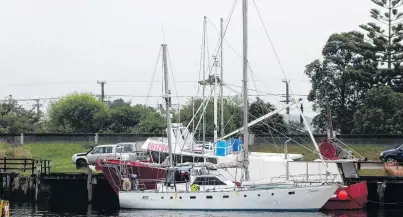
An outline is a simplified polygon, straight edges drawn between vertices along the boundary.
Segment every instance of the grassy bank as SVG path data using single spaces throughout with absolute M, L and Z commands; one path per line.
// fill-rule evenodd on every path
M 28 151 L 35 159 L 44 159 L 51 160 L 51 172 L 84 172 L 84 170 L 78 171 L 75 166 L 72 162 L 72 155 L 78 153 L 87 151 L 84 148 L 86 144 L 78 143 L 37 143 L 33 144 L 28 144 L 24 145 L 24 149 Z
M 34 144 L 26 144 L 23 146 L 19 146 L 15 147 L 5 144 L 0 144 L 0 158 L 6 157 L 9 158 L 33 158 L 39 160 L 51 160 L 51 172 L 85 172 L 85 170 L 77 170 L 71 159 L 73 154 L 86 151 L 84 148 L 86 144 L 74 143 L 36 143 Z
M 77 170 L 72 162 L 71 158 L 73 154 L 88 151 L 84 148 L 89 144 L 85 143 L 35 143 L 33 144 L 25 144 L 24 146 L 15 148 L 9 147 L 4 144 L 0 144 L 0 157 L 8 156 L 7 157 L 23 158 L 25 157 L 30 158 L 51 160 L 51 172 L 86 172 L 86 170 Z M 379 153 L 385 149 L 385 146 L 364 145 L 351 146 L 355 151 L 371 160 L 378 160 Z M 318 156 L 313 152 L 301 146 L 293 145 L 288 145 L 288 152 L 296 154 L 304 154 L 304 160 L 310 161 L 318 158 Z M 250 151 L 265 152 L 284 152 L 284 146 L 276 147 L 272 145 L 255 145 L 250 147 Z M 362 175 L 385 175 L 383 170 L 375 169 L 377 170 L 363 170 L 359 173 Z M 314 149 L 313 145 L 307 147 L 312 150 Z

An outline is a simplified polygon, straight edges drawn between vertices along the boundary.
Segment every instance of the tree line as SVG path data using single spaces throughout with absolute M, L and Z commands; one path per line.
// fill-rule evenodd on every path
M 33 109 L 26 109 L 10 96 L 0 103 L 0 133 L 27 133 L 31 132 L 82 133 L 165 133 L 166 125 L 165 108 L 161 107 L 158 109 L 148 106 L 138 104 L 133 106 L 130 101 L 125 101 L 122 99 L 117 99 L 110 102 L 104 102 L 95 97 L 91 94 L 83 93 L 73 93 L 62 97 L 55 101 L 51 102 L 47 111 L 38 113 Z M 201 111 L 194 118 L 194 122 L 190 124 L 191 121 L 198 108 L 202 105 L 202 99 L 189 100 L 189 101 L 178 110 L 172 110 L 171 118 L 174 123 L 183 123 L 201 139 Z M 223 105 L 225 109 L 224 116 L 226 133 L 236 130 L 242 126 L 242 101 L 240 97 L 225 98 Z M 282 115 L 277 114 L 251 128 L 251 132 L 258 135 L 277 134 L 282 134 L 289 133 Z M 249 110 L 250 112 L 249 119 L 253 120 L 270 112 L 277 108 L 259 98 L 250 104 Z M 206 135 L 209 136 L 213 135 L 214 128 L 213 117 L 213 100 L 210 100 L 206 107 L 205 115 L 206 125 Z M 299 127 L 299 122 L 294 124 Z
M 327 130 L 328 108 L 331 112 L 333 128 L 343 134 L 403 134 L 403 69 L 402 65 L 403 57 L 403 26 L 402 22 L 403 14 L 400 10 L 403 3 L 403 0 L 371 0 L 375 6 L 370 12 L 371 21 L 366 24 L 360 25 L 359 30 L 332 34 L 328 39 L 322 51 L 322 60 L 317 59 L 306 66 L 305 73 L 310 79 L 312 87 L 308 97 L 309 101 L 313 102 L 313 110 L 319 114 L 313 118 L 313 124 L 318 132 L 323 133 Z
M 312 85 L 308 98 L 313 104 L 313 110 L 318 113 L 313 120 L 316 133 L 323 134 L 328 130 L 328 107 L 332 118 L 332 128 L 343 134 L 403 134 L 403 69 L 402 65 L 403 57 L 403 14 L 400 10 L 403 0 L 371 0 L 375 6 L 370 12 L 370 22 L 359 26 L 357 30 L 332 34 L 328 39 L 322 50 L 322 57 L 311 62 L 305 68 L 305 73 L 309 78 Z M 164 114 L 161 110 L 143 105 L 134 105 L 121 99 L 105 103 L 89 94 L 80 94 L 74 93 L 63 97 L 51 104 L 47 112 L 36 112 L 22 107 L 19 103 L 10 96 L 0 104 L 0 133 L 41 132 L 92 133 L 100 132 L 109 133 L 164 133 L 166 127 Z M 224 100 L 225 111 L 224 115 L 225 123 L 225 132 L 230 132 L 242 126 L 242 106 L 238 96 Z M 251 132 L 258 135 L 294 133 L 291 126 L 287 128 L 282 115 L 277 115 L 251 128 Z M 182 108 L 172 114 L 174 122 L 180 122 L 187 125 L 193 117 L 193 107 L 198 108 L 201 103 L 201 98 L 186 103 Z M 275 109 L 273 105 L 258 98 L 250 105 L 249 112 L 250 121 Z M 214 130 L 212 101 L 206 108 L 206 134 L 212 135 Z M 294 129 L 302 126 L 298 123 L 292 122 Z M 200 135 L 200 125 L 194 133 Z M 194 124 L 197 125 L 200 115 Z

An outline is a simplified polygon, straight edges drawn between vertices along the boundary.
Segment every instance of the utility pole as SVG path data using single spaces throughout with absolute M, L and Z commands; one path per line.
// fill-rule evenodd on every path
M 104 85 L 107 83 L 104 81 L 97 81 L 97 83 L 101 85 L 101 99 L 104 103 L 105 98 L 104 89 Z
M 289 80 L 284 80 L 286 79 L 282 80 L 282 83 L 283 81 L 286 85 L 286 92 L 285 99 L 286 97 L 285 101 L 282 102 L 286 102 L 286 104 L 289 104 L 290 100 L 288 99 L 290 99 L 289 94 Z M 288 116 L 288 121 L 290 124 L 290 111 L 289 107 L 287 107 L 286 112 L 286 113 Z
M 36 102 L 34 106 L 36 110 L 36 114 L 39 118 L 40 112 L 40 108 L 42 105 L 40 103 L 40 99 L 35 99 L 35 103 Z

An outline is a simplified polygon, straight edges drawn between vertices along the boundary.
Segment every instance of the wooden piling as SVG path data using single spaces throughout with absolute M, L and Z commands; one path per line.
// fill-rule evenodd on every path
M 93 187 L 92 184 L 92 171 L 89 167 L 88 169 L 87 184 L 88 199 L 88 203 L 91 203 L 92 201 L 92 194 L 93 196 L 92 187 Z
M 39 163 L 37 163 L 36 166 L 37 173 L 35 179 L 36 177 L 35 184 L 35 201 L 37 201 L 38 200 L 39 188 L 41 176 L 41 164 Z

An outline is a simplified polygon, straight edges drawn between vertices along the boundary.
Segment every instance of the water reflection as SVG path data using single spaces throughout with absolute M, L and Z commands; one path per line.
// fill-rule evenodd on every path
M 203 212 L 181 211 L 146 211 L 124 210 L 110 210 L 97 207 L 96 208 L 82 204 L 78 204 L 58 207 L 51 207 L 48 205 L 13 204 L 12 204 L 10 216 L 24 217 L 37 216 L 62 217 L 71 217 L 75 216 L 90 217 L 98 216 L 101 217 L 129 217 L 133 216 L 140 217 L 213 217 L 243 217 L 247 216 L 256 217 L 401 217 L 401 210 L 391 210 L 383 211 L 379 210 L 359 211 L 346 211 L 306 213 L 299 213 L 291 212 L 293 213 L 281 212 Z

